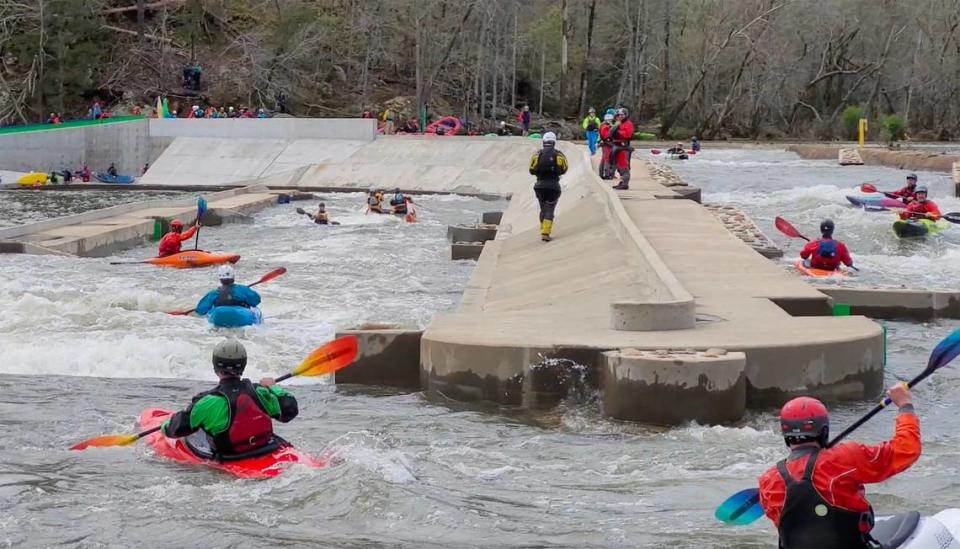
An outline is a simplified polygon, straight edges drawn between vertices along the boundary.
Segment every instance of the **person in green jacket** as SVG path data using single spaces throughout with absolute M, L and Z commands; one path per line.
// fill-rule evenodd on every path
M 590 107 L 587 116 L 582 120 L 581 127 L 585 130 L 589 148 L 592 156 L 596 153 L 597 146 L 599 135 L 599 130 L 601 125 L 601 121 L 593 107 Z
M 266 454 L 290 444 L 273 433 L 272 419 L 286 424 L 298 415 L 298 404 L 293 396 L 277 384 L 273 378 L 263 378 L 258 385 L 241 376 L 247 363 L 247 355 L 244 346 L 234 339 L 226 339 L 216 346 L 213 353 L 213 368 L 221 382 L 211 390 L 195 396 L 187 408 L 176 413 L 162 425 L 162 434 L 172 438 L 187 437 L 186 444 L 197 456 L 223 461 L 247 458 Z

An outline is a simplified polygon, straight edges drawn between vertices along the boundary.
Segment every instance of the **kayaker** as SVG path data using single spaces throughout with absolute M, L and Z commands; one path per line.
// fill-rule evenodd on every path
M 568 163 L 563 153 L 556 149 L 556 135 L 552 132 L 546 132 L 543 137 L 542 142 L 543 147 L 530 158 L 529 173 L 537 177 L 534 190 L 540 206 L 541 237 L 544 242 L 550 242 L 555 209 L 561 194 L 560 177 L 568 170 Z
M 620 183 L 612 188 L 620 190 L 625 190 L 629 189 L 630 174 L 630 156 L 632 149 L 630 146 L 630 141 L 634 132 L 634 127 L 632 122 L 629 118 L 629 111 L 622 107 L 617 110 L 614 123 L 611 127 L 609 134 L 614 146 L 613 151 L 613 161 L 621 177 Z
M 201 225 L 199 220 L 189 229 L 183 233 L 183 223 L 178 219 L 173 219 L 170 223 L 170 231 L 160 240 L 158 252 L 158 257 L 164 257 L 178 253 L 180 253 L 182 242 L 190 239 Z
M 392 214 L 404 215 L 408 212 L 407 203 L 407 198 L 397 187 L 394 192 L 394 196 L 390 199 L 390 204 L 392 208 Z
M 891 193 L 883 193 L 890 198 L 899 199 L 905 203 L 909 203 L 915 198 L 917 183 L 918 180 L 916 174 L 910 173 L 906 178 L 906 186 L 898 190 Z
M 865 484 L 881 482 L 909 468 L 921 455 L 920 425 L 913 407 L 911 394 L 905 384 L 899 383 L 889 389 L 888 394 L 899 410 L 895 423 L 895 433 L 892 439 L 873 446 L 855 442 L 846 442 L 827 448 L 829 425 L 828 411 L 820 401 L 810 397 L 795 398 L 784 405 L 780 414 L 780 428 L 791 454 L 759 477 L 760 501 L 765 513 L 778 529 L 781 549 L 847 549 L 879 547 L 869 533 L 874 524 L 873 510 L 865 495 Z
M 684 145 L 682 142 L 678 142 L 675 147 L 671 148 L 667 150 L 667 154 L 674 154 L 678 155 L 685 154 L 686 150 L 684 149 Z
M 914 200 L 908 203 L 906 208 L 899 214 L 902 220 L 924 218 L 935 222 L 942 216 L 938 207 L 933 201 L 927 199 L 928 191 L 926 185 L 916 185 Z
M 223 306 L 237 306 L 251 308 L 258 306 L 261 301 L 260 295 L 249 287 L 234 282 L 235 276 L 235 271 L 232 265 L 220 265 L 217 276 L 221 287 L 209 291 L 197 304 L 195 312 L 200 315 L 207 315 L 214 307 Z
M 370 188 L 369 195 L 367 200 L 368 212 L 378 213 L 382 213 L 381 200 L 382 202 L 382 194 L 377 191 L 373 188 Z
M 221 382 L 211 390 L 196 395 L 189 406 L 162 424 L 162 431 L 165 436 L 173 438 L 187 437 L 187 445 L 200 456 L 211 455 L 215 459 L 227 461 L 263 455 L 289 443 L 274 435 L 272 419 L 286 423 L 298 416 L 298 405 L 294 396 L 275 383 L 274 378 L 266 377 L 256 384 L 242 377 L 247 361 L 247 353 L 242 344 L 233 339 L 228 339 L 216 345 L 212 358 L 214 370 Z
M 801 251 L 800 256 L 806 266 L 817 269 L 832 271 L 838 269 L 842 263 L 849 267 L 853 267 L 853 261 L 845 244 L 841 241 L 833 239 L 835 224 L 831 219 L 826 219 L 820 224 L 821 238 L 807 243 Z
M 694 136 L 692 139 L 691 144 L 691 150 L 695 152 L 696 153 L 700 151 L 701 149 L 701 143 L 698 137 Z
M 316 214 L 308 214 L 311 219 L 313 219 L 316 224 L 326 225 L 330 223 L 329 213 L 326 211 L 324 202 L 320 202 Z
M 116 167 L 115 166 L 112 162 L 107 170 L 107 174 L 112 177 L 114 177 L 114 178 L 118 176 L 118 172 Z
M 586 116 L 582 121 L 581 125 L 585 132 L 588 143 L 588 147 L 592 156 L 596 153 L 598 139 L 601 122 L 600 118 L 597 115 L 595 108 L 590 107 Z

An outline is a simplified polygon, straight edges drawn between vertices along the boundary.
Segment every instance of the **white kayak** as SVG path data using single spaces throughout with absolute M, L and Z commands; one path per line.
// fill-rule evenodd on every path
M 942 511 L 932 516 L 921 516 L 917 511 L 888 516 L 878 516 L 871 534 L 875 539 L 881 543 L 884 549 L 960 549 L 960 509 L 951 508 Z

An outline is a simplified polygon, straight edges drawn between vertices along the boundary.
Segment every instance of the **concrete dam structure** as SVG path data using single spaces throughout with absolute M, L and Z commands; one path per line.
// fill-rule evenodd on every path
M 772 406 L 801 393 L 832 399 L 867 399 L 881 392 L 884 366 L 884 335 L 881 326 L 863 316 L 832 317 L 831 298 L 775 265 L 733 235 L 704 207 L 655 181 L 644 161 L 634 160 L 631 191 L 614 191 L 600 178 L 585 146 L 560 142 L 570 162 L 557 212 L 553 242 L 540 241 L 538 207 L 526 165 L 540 141 L 524 138 L 375 136 L 374 120 L 270 120 L 150 120 L 146 148 L 162 152 L 140 182 L 153 187 L 210 187 L 264 185 L 276 189 L 364 190 L 368 187 L 511 197 L 494 239 L 486 242 L 457 309 L 434 317 L 419 338 L 419 386 L 428 393 L 466 401 L 482 400 L 531 408 L 552 407 L 583 386 L 599 390 L 604 413 L 615 418 L 661 424 L 688 422 L 718 423 L 739 420 L 747 408 Z M 9 233 L 10 238 L 44 243 L 21 229 Z

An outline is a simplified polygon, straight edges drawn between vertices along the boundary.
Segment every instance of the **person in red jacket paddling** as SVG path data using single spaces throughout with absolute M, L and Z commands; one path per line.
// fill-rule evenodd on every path
M 915 197 L 900 214 L 902 220 L 925 218 L 936 222 L 941 216 L 940 210 L 934 202 L 927 199 L 928 191 L 926 185 L 918 185 L 915 190 Z
M 831 271 L 836 270 L 843 264 L 849 267 L 853 267 L 853 261 L 846 246 L 842 241 L 836 240 L 832 237 L 835 226 L 833 220 L 827 219 L 820 224 L 821 238 L 808 242 L 800 252 L 800 256 L 807 267 Z
M 912 173 L 906 177 L 906 185 L 900 189 L 891 193 L 886 193 L 884 194 L 890 198 L 899 199 L 905 203 L 908 203 L 914 200 L 916 192 L 917 182 L 917 175 Z
M 181 252 L 181 243 L 191 238 L 196 232 L 200 225 L 200 220 L 184 233 L 183 230 L 183 223 L 177 219 L 173 219 L 170 224 L 170 231 L 160 240 L 159 247 L 159 257 L 164 257 Z
M 880 547 L 870 534 L 874 524 L 873 510 L 865 495 L 865 484 L 881 482 L 909 468 L 921 455 L 921 441 L 919 421 L 914 412 L 911 395 L 906 385 L 900 382 L 888 391 L 891 401 L 899 407 L 893 438 L 877 445 L 846 442 L 827 448 L 829 425 L 828 411 L 820 401 L 810 397 L 795 398 L 784 405 L 780 414 L 781 431 L 791 454 L 759 476 L 760 502 L 766 515 L 778 529 L 781 549 L 862 549 Z

